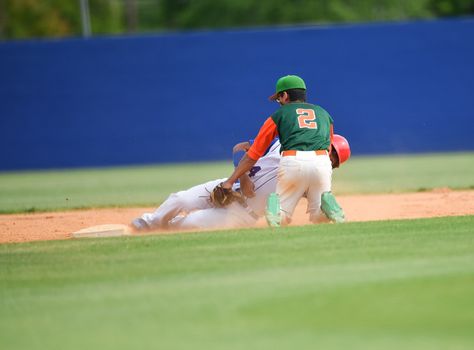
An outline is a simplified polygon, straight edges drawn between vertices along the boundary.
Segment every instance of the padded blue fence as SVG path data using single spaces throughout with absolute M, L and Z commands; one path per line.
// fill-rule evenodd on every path
M 278 77 L 287 74 L 300 74 L 307 82 L 309 100 L 326 108 L 335 119 L 335 131 L 349 138 L 354 155 L 371 154 L 474 150 L 474 19 L 404 23 L 317 27 L 299 27 L 272 29 L 181 33 L 149 36 L 14 42 L 0 42 L 0 170 L 94 166 L 230 159 L 230 150 L 235 143 L 255 136 L 261 124 L 278 106 L 267 100 Z

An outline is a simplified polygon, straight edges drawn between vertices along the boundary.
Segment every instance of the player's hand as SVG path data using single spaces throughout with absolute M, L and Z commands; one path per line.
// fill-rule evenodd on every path
M 247 140 L 247 142 L 243 142 L 236 144 L 233 148 L 233 153 L 235 153 L 239 151 L 243 151 L 247 152 L 250 147 L 250 144 Z
M 223 182 L 220 184 L 220 188 L 221 187 L 225 189 L 231 189 L 233 185 L 233 183 L 230 183 L 228 180 Z

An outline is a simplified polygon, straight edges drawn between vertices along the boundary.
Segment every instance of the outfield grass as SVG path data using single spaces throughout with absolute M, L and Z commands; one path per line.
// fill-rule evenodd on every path
M 50 171 L 18 172 L 0 173 L 0 213 L 53 210 L 96 207 L 145 205 L 155 205 L 163 201 L 171 193 L 207 181 L 225 176 L 232 171 L 232 166 L 226 162 L 204 163 L 172 165 L 129 167 L 121 167 L 94 169 L 85 169 Z
M 209 180 L 228 176 L 232 170 L 231 162 L 221 162 L 139 167 L 51 171 L 17 172 L 0 173 L 0 213 L 36 211 L 111 206 L 154 206 L 160 203 L 171 193 Z M 354 157 L 341 168 L 334 172 L 334 190 L 335 194 L 418 191 L 439 187 L 449 187 L 455 189 L 474 188 L 474 153 L 453 153 L 424 155 L 364 157 Z
M 474 152 L 469 153 L 455 153 L 437 154 L 391 155 L 372 157 L 355 157 L 340 169 L 334 172 L 334 181 L 335 191 L 339 193 L 377 193 L 423 191 L 441 187 L 448 187 L 452 189 L 474 189 Z
M 176 235 L 44 242 L 0 245 L 0 349 L 89 349 L 332 349 L 474 349 L 474 233 L 474 216 L 431 219 L 294 227 L 277 230 L 264 229 Z

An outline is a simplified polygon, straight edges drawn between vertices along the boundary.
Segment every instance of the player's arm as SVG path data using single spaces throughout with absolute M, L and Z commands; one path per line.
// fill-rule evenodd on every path
M 250 178 L 247 172 L 245 173 L 239 177 L 240 187 L 241 192 L 245 197 L 250 198 L 254 197 L 255 195 L 255 186 L 253 182 Z
M 232 186 L 236 181 L 238 179 L 244 174 L 252 168 L 257 161 L 249 157 L 247 153 L 242 157 L 242 158 L 235 170 L 227 180 L 223 182 L 222 187 L 225 188 L 230 189 Z
M 270 116 L 265 122 L 261 128 L 254 142 L 240 161 L 238 165 L 234 170 L 230 177 L 224 182 L 223 181 L 222 187 L 227 188 L 231 188 L 234 183 L 238 179 L 252 168 L 260 157 L 265 154 L 266 150 L 273 140 L 277 135 L 277 129 L 276 125 Z
M 241 192 L 247 197 L 251 198 L 255 196 L 255 186 L 247 173 L 245 173 L 239 177 L 240 187 Z M 233 148 L 233 157 L 234 167 L 237 167 L 240 161 L 245 154 L 251 146 L 254 140 L 250 140 L 250 141 L 238 143 Z

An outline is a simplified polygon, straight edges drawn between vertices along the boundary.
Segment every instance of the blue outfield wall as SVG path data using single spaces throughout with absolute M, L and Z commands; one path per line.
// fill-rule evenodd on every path
M 353 155 L 474 150 L 474 19 L 462 19 L 405 23 L 298 27 L 212 32 L 198 32 L 130 37 L 11 42 L 0 43 L 0 170 L 94 166 L 230 159 L 231 148 L 235 143 L 255 136 L 261 124 L 278 106 L 266 100 L 273 92 L 276 79 L 285 74 L 300 74 L 307 82 L 309 100 L 326 108 L 335 119 L 335 131 L 350 139 Z

